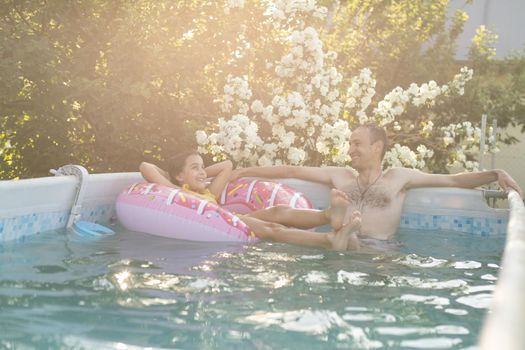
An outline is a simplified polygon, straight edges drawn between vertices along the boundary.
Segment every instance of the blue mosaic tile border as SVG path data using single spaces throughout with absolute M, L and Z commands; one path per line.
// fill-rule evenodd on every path
M 403 213 L 400 220 L 399 228 L 423 230 L 442 230 L 459 232 L 482 236 L 506 235 L 507 220 L 502 218 L 472 217 L 464 216 L 442 215 L 436 215 L 416 213 Z M 0 243 L 13 240 L 19 240 L 23 241 L 26 237 L 41 232 L 63 228 L 66 224 L 69 217 L 69 210 L 47 213 L 24 215 L 6 219 L 0 219 Z M 81 214 L 81 220 L 84 220 L 104 224 L 112 221 L 116 217 L 114 205 L 109 204 L 88 208 L 84 207 Z
M 69 215 L 69 210 L 65 211 L 62 211 L 46 213 L 24 215 L 0 220 L 0 242 L 4 242 L 14 240 L 23 240 L 28 236 L 41 232 L 58 229 L 66 225 Z
M 60 229 L 65 227 L 69 218 L 70 210 L 62 211 L 44 213 L 23 215 L 11 218 L 0 219 L 0 243 L 15 240 L 24 241 L 26 237 L 42 232 Z M 110 222 L 115 216 L 115 208 L 113 204 L 103 205 L 102 206 L 83 208 L 81 214 L 81 220 L 85 220 L 102 224 Z
M 466 216 L 440 215 L 436 215 L 416 213 L 403 213 L 399 224 L 399 228 L 426 230 L 442 230 L 459 232 L 483 236 L 506 235 L 508 221 L 503 218 L 472 217 Z
M 116 218 L 116 212 L 114 204 L 109 204 L 105 205 L 100 205 L 96 207 L 86 207 L 82 209 L 81 216 L 81 220 L 83 220 L 97 223 L 102 224 L 110 222 Z

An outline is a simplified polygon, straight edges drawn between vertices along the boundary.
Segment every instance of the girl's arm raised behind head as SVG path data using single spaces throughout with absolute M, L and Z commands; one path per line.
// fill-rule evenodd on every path
M 208 190 L 218 199 L 230 179 L 230 176 L 232 172 L 233 166 L 232 162 L 230 160 L 226 160 L 219 163 L 214 164 L 210 166 L 205 169 L 208 177 L 214 177 L 211 183 L 208 187 Z
M 226 160 L 221 162 L 213 164 L 205 168 L 208 177 L 215 177 L 217 176 L 225 169 L 233 168 L 233 164 L 230 160 Z
M 169 179 L 169 175 L 167 172 L 153 164 L 145 162 L 142 162 L 139 167 L 141 174 L 147 182 L 156 183 L 165 186 L 172 187 L 176 187 Z

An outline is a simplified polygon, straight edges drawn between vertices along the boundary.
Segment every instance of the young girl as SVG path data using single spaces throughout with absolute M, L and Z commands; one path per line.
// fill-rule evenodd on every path
M 304 209 L 296 209 L 280 205 L 246 214 L 240 216 L 241 220 L 249 226 L 259 238 L 263 239 L 302 245 L 320 247 L 337 250 L 352 250 L 359 249 L 359 242 L 356 235 L 360 225 L 360 216 L 358 212 L 353 213 L 347 223 L 343 225 L 344 218 L 348 202 L 344 193 L 337 190 L 332 190 L 330 208 L 326 210 Z M 170 187 L 179 187 L 186 191 L 215 203 L 230 179 L 233 168 L 232 162 L 228 160 L 214 164 L 205 168 L 202 157 L 196 152 L 184 152 L 170 159 L 168 163 L 168 172 L 150 163 L 142 162 L 139 168 L 142 175 L 147 181 Z M 322 225 L 330 222 L 336 232 L 320 233 L 304 230 Z M 214 177 L 210 184 L 206 182 L 207 177 Z

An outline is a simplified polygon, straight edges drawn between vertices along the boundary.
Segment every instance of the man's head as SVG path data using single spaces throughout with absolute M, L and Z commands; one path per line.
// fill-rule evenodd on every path
M 365 168 L 369 166 L 374 166 L 378 163 L 380 164 L 386 152 L 388 145 L 388 140 L 384 128 L 378 126 L 370 123 L 361 125 L 354 130 L 350 138 L 350 146 L 349 153 L 352 160 L 352 166 L 358 170 Z

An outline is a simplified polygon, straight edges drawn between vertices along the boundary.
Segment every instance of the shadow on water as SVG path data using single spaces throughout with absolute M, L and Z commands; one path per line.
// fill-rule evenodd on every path
M 207 242 L 196 242 L 171 239 L 144 234 L 135 233 L 129 234 L 122 232 L 119 239 L 115 243 L 115 248 L 122 259 L 150 262 L 153 268 L 159 268 L 166 272 L 173 273 L 191 273 L 193 266 L 198 265 L 204 260 L 213 259 L 211 258 L 219 259 L 222 254 L 228 254 L 241 253 L 245 251 L 245 246 L 243 243 Z

